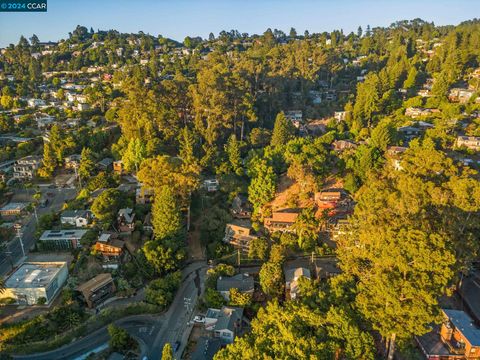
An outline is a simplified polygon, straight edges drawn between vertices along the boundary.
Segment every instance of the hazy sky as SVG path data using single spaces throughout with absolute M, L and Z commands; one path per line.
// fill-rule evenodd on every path
M 355 31 L 359 25 L 386 26 L 397 20 L 421 18 L 439 25 L 454 24 L 476 17 L 480 17 L 480 0 L 307 0 L 131 0 L 48 0 L 48 13 L 0 13 L 0 47 L 17 42 L 21 34 L 29 38 L 34 32 L 42 41 L 57 40 L 67 37 L 77 24 L 102 30 L 115 29 L 121 32 L 134 32 L 143 31 L 155 36 L 159 34 L 182 41 L 186 35 L 207 37 L 210 32 L 217 34 L 222 30 L 236 29 L 241 32 L 262 33 L 267 27 L 280 29 L 286 32 L 293 26 L 301 34 L 306 28 L 311 32 L 318 32 L 342 29 L 346 32 Z

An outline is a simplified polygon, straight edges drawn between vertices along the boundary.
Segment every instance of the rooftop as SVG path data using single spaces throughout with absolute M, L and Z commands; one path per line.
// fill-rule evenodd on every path
M 77 286 L 76 290 L 81 292 L 84 293 L 89 293 L 93 292 L 109 283 L 113 281 L 112 277 L 110 273 L 102 273 L 84 283 Z
M 82 217 L 86 217 L 88 212 L 88 210 L 66 210 L 61 213 L 61 217 L 69 218 Z
M 48 230 L 44 232 L 43 233 L 40 238 L 41 241 L 71 239 L 81 239 L 87 232 L 87 230 Z
M 1 208 L 0 207 L 0 211 L 4 211 L 19 210 L 23 210 L 29 204 L 25 203 L 21 203 L 11 202 Z
M 237 288 L 241 292 L 250 291 L 254 289 L 254 278 L 245 274 L 238 274 L 231 277 L 219 277 L 217 280 L 217 291 L 228 291 L 232 288 Z
M 46 287 L 55 277 L 61 269 L 62 267 L 66 266 L 66 262 L 32 262 L 23 264 L 5 280 L 5 288 L 35 288 Z
M 472 346 L 480 346 L 480 328 L 476 327 L 472 319 L 466 312 L 459 310 L 443 309 L 444 314 L 449 318 L 450 322 L 454 325 L 457 330 L 461 331 L 465 338 L 469 341 Z

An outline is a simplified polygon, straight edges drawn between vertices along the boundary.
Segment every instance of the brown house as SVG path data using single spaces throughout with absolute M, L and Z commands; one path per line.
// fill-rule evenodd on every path
M 110 273 L 102 273 L 80 285 L 75 289 L 81 293 L 83 299 L 86 303 L 89 308 L 93 308 L 97 306 L 103 302 L 115 292 L 116 288 L 112 277 Z
M 120 160 L 113 162 L 113 169 L 115 173 L 122 174 L 124 169 L 123 168 L 123 162 Z
M 124 241 L 118 239 L 115 233 L 102 233 L 98 239 L 94 246 L 94 250 L 101 253 L 105 256 L 110 257 L 118 257 L 122 255 L 124 247 L 125 246 Z
M 132 208 L 125 208 L 119 210 L 117 218 L 118 227 L 120 232 L 131 232 L 134 230 L 135 226 L 135 215 Z
M 279 231 L 285 232 L 286 231 L 291 231 L 290 228 L 295 222 L 300 212 L 289 209 L 285 209 L 287 210 L 277 211 L 272 213 L 272 217 L 268 218 L 265 218 L 264 223 L 265 228 L 270 232 Z
M 480 329 L 476 327 L 472 319 L 466 312 L 459 310 L 443 309 L 444 320 L 440 327 L 437 326 L 432 332 L 417 338 L 417 342 L 427 359 L 450 360 L 476 360 L 480 359 Z
M 248 253 L 251 241 L 257 238 L 257 236 L 253 234 L 253 229 L 250 220 L 243 219 L 239 219 L 227 224 L 226 225 L 225 234 L 224 238 L 224 242 L 230 244 L 236 248 L 242 250 L 242 252 Z

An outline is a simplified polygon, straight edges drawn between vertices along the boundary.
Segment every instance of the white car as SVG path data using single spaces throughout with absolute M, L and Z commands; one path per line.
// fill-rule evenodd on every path
M 198 315 L 194 317 L 194 322 L 197 323 L 205 323 L 205 316 L 201 315 Z

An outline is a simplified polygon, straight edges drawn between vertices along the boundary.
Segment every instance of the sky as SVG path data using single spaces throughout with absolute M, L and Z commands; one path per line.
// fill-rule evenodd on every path
M 398 20 L 419 18 L 439 25 L 456 24 L 480 15 L 480 0 L 315 0 L 144 0 L 48 0 L 48 13 L 0 13 L 0 48 L 12 43 L 17 43 L 21 34 L 28 38 L 33 34 L 37 35 L 41 41 L 55 41 L 64 38 L 78 25 L 83 25 L 89 28 L 104 30 L 114 29 L 123 32 L 135 32 L 141 31 L 155 36 L 160 35 L 181 41 L 187 36 L 201 36 L 206 38 L 211 31 L 216 35 L 221 31 L 235 29 L 241 32 L 262 33 L 268 28 L 276 28 L 288 32 L 292 26 L 300 34 L 307 30 L 311 33 L 343 29 L 345 33 L 357 30 L 358 26 L 387 26 Z

